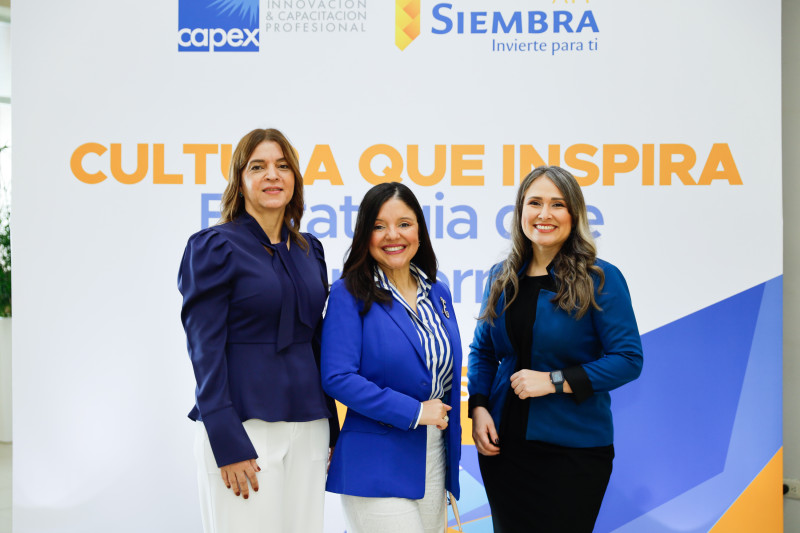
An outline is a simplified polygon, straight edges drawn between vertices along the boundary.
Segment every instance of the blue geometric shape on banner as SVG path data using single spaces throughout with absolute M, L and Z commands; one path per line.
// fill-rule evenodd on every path
M 488 502 L 483 484 L 464 469 L 460 469 L 459 476 L 461 491 L 461 495 L 457 503 L 462 523 L 490 516 L 490 510 L 488 506 Z M 454 527 L 457 523 L 452 508 L 448 506 L 448 524 Z
M 692 488 L 653 510 L 627 523 L 614 533 L 706 533 L 712 528 L 782 447 L 782 277 L 779 276 L 765 283 L 759 314 L 731 437 L 724 472 Z
M 612 531 L 723 471 L 764 290 L 762 284 L 643 335 L 644 365 L 641 378 L 612 393 L 615 424 L 615 451 L 614 470 L 596 526 L 595 532 Z
M 733 437 L 725 469 L 749 484 L 782 446 L 783 422 L 783 398 L 781 393 L 783 386 L 783 278 L 779 277 L 766 282 L 754 338 L 747 373 L 734 424 Z
M 467 472 L 482 485 L 483 485 L 482 477 L 479 466 L 477 449 L 475 445 L 462 445 L 462 454 L 460 462 L 460 467 Z
M 462 517 L 483 507 L 488 503 L 483 485 L 467 472 L 461 469 L 460 474 L 461 497 L 458 501 L 458 508 Z M 451 518 L 455 519 L 451 512 Z
M 490 517 L 485 518 L 474 522 L 468 523 L 463 523 L 463 529 L 464 533 L 494 533 L 493 525 L 492 521 Z
M 483 518 L 489 517 L 491 513 L 479 468 L 477 450 L 474 445 L 462 445 L 462 455 L 460 463 L 460 473 L 461 497 L 458 501 L 458 506 L 462 523 L 478 521 Z M 455 524 L 454 516 L 450 512 L 449 517 L 451 527 Z M 487 522 L 489 526 L 491 532 L 491 519 Z M 478 527 L 477 523 L 474 527 Z

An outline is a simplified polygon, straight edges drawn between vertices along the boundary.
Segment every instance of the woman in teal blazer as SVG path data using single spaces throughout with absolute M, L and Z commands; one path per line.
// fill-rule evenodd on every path
M 349 533 L 383 531 L 389 525 L 411 532 L 442 531 L 445 515 L 445 488 L 459 496 L 458 469 L 461 439 L 459 414 L 461 361 L 460 339 L 449 289 L 436 280 L 436 262 L 422 211 L 412 192 L 401 183 L 382 183 L 369 191 L 360 205 L 353 240 L 341 278 L 332 287 L 323 326 L 321 371 L 324 390 L 349 408 L 331 461 L 326 490 L 342 494 Z
M 492 269 L 469 357 L 469 408 L 482 476 L 491 508 L 495 532 L 523 531 L 532 532 L 591 533 L 611 474 L 613 455 L 613 430 L 609 391 L 639 377 L 642 364 L 642 347 L 627 285 L 618 268 L 597 258 L 580 186 L 570 173 L 558 167 L 538 167 L 524 179 L 518 191 L 512 233 L 512 249 L 507 259 Z

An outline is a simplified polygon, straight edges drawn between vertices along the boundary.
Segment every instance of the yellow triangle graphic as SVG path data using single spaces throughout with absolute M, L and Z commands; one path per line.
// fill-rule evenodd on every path
M 709 533 L 783 533 L 783 496 L 782 492 L 783 474 L 782 447 L 712 528 Z

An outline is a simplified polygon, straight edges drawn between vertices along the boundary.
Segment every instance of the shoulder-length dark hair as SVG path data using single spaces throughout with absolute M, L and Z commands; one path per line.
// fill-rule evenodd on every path
M 303 180 L 296 152 L 284 135 L 278 129 L 255 129 L 244 136 L 237 145 L 232 155 L 230 166 L 227 186 L 222 196 L 220 208 L 221 216 L 217 224 L 229 223 L 245 213 L 245 205 L 244 200 L 240 193 L 242 189 L 242 176 L 249 160 L 255 150 L 261 143 L 271 141 L 277 143 L 281 150 L 286 161 L 294 175 L 294 187 L 292 197 L 285 209 L 284 222 L 288 229 L 292 240 L 307 251 L 309 245 L 299 231 L 304 206 L 303 189 Z
M 532 243 L 521 229 L 521 218 L 526 192 L 535 180 L 543 176 L 551 180 L 564 197 L 572 222 L 572 231 L 553 260 L 552 264 L 558 291 L 553 300 L 559 307 L 578 318 L 584 316 L 590 307 L 601 310 L 596 301 L 593 274 L 598 278 L 597 292 L 603 288 L 604 274 L 601 268 L 595 264 L 596 248 L 589 226 L 585 202 L 580 186 L 572 174 L 559 166 L 542 166 L 536 168 L 524 178 L 518 189 L 511 231 L 511 249 L 491 287 L 487 304 L 480 318 L 491 322 L 500 315 L 495 310 L 501 294 L 506 293 L 506 302 L 500 314 L 504 313 L 517 296 L 519 286 L 518 271 L 533 259 L 534 252 Z
M 341 277 L 345 280 L 346 287 L 352 295 L 363 302 L 362 314 L 367 314 L 373 302 L 391 303 L 391 296 L 379 288 L 374 280 L 374 270 L 376 263 L 369 250 L 370 241 L 377 217 L 383 204 L 393 198 L 399 199 L 413 211 L 417 220 L 419 247 L 412 259 L 413 263 L 424 272 L 432 282 L 436 282 L 437 262 L 432 246 L 422 208 L 412 191 L 406 186 L 397 182 L 389 182 L 374 186 L 365 195 L 359 207 L 352 243 L 346 255 Z

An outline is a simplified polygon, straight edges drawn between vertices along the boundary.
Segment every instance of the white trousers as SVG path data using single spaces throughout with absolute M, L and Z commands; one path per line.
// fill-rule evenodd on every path
M 329 425 L 326 419 L 304 422 L 268 422 L 252 419 L 242 423 L 258 455 L 257 462 L 261 469 L 257 474 L 259 492 L 251 490 L 247 501 L 225 486 L 213 455 L 204 425 L 198 422 L 195 443 L 195 456 L 198 468 L 198 480 L 204 533 L 314 533 L 323 531 L 325 482 L 329 439 Z
M 425 493 L 422 499 L 416 500 L 401 498 L 376 498 L 342 495 L 342 504 L 345 515 L 348 533 L 442 533 L 444 529 L 446 508 L 445 497 L 445 456 L 443 432 L 430 424 L 427 431 L 427 447 Z M 387 484 L 393 482 L 387 478 Z

